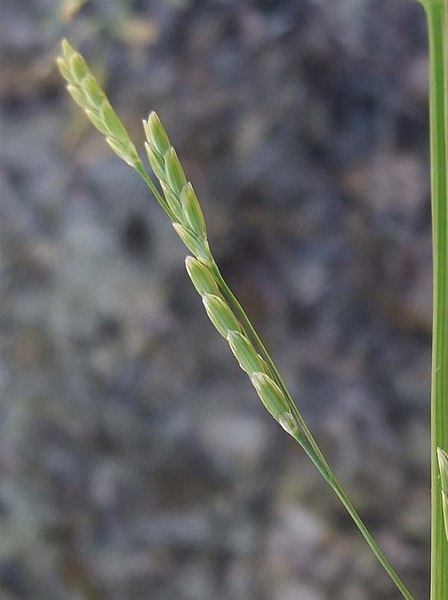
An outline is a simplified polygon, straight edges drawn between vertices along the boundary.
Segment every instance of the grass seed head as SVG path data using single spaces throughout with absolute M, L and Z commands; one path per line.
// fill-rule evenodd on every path
M 136 168 L 140 161 L 136 149 L 129 136 L 123 124 L 111 106 L 108 99 L 96 81 L 83 57 L 71 46 L 67 40 L 63 40 L 62 45 L 63 56 L 57 58 L 57 62 L 61 74 L 67 82 L 67 89 L 77 104 L 82 108 L 95 127 L 105 136 L 110 147 L 115 152 L 132 167 Z

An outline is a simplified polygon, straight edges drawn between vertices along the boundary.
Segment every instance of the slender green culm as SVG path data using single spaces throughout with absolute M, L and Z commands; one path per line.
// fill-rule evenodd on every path
M 448 600 L 448 542 L 445 529 L 446 497 L 442 490 L 442 480 L 439 468 L 440 449 L 448 452 L 448 174 L 448 4 L 448 0 L 421 0 L 427 14 L 430 63 L 430 129 L 432 208 L 433 270 L 433 332 L 432 355 L 431 420 L 431 585 L 430 600 Z
M 74 99 L 84 110 L 97 129 L 106 136 L 106 140 L 114 151 L 139 173 L 150 188 L 159 203 L 170 219 L 175 230 L 193 256 L 186 257 L 186 268 L 194 286 L 201 297 L 207 314 L 217 331 L 225 338 L 242 369 L 246 372 L 264 406 L 279 424 L 298 442 L 324 479 L 331 487 L 346 509 L 378 560 L 406 600 L 414 600 L 412 595 L 390 564 L 351 503 L 335 476 L 290 394 L 274 363 L 244 310 L 222 276 L 210 250 L 203 213 L 192 185 L 187 180 L 178 157 L 156 113 L 152 112 L 143 124 L 146 137 L 146 149 L 149 162 L 161 188 L 161 193 L 146 171 L 123 125 L 116 115 L 105 95 L 93 78 L 84 60 L 74 48 L 63 41 L 63 56 L 57 61 L 62 74 L 69 84 L 68 89 Z

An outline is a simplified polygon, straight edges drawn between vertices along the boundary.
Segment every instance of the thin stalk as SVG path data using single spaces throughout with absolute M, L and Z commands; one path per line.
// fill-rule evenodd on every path
M 202 279 L 198 279 L 189 271 L 193 283 L 203 298 L 208 315 L 219 332 L 230 341 L 230 335 L 242 326 L 246 334 L 246 346 L 236 351 L 237 346 L 230 347 L 246 365 L 248 352 L 249 357 L 255 354 L 255 371 L 250 358 L 249 367 L 243 367 L 250 376 L 260 398 L 274 418 L 296 439 L 323 477 L 328 482 L 343 504 L 380 562 L 406 600 L 413 600 L 412 596 L 385 557 L 340 485 L 294 402 L 274 363 L 239 302 L 224 280 L 210 252 L 206 235 L 205 223 L 199 203 L 190 184 L 187 184 L 182 168 L 157 115 L 152 112 L 145 126 L 148 143 L 160 150 L 156 171 L 162 186 L 167 182 L 171 192 L 163 197 L 147 173 L 125 128 L 104 93 L 98 85 L 83 58 L 68 42 L 63 41 L 63 56 L 59 57 L 58 62 L 62 74 L 68 84 L 68 90 L 76 101 L 84 110 L 96 128 L 105 135 L 111 149 L 130 166 L 134 168 L 145 181 L 161 206 L 171 220 L 177 232 L 188 248 L 196 257 L 196 269 L 202 269 Z M 257 360 L 255 347 L 264 359 L 271 377 L 256 370 L 261 365 Z M 205 290 L 216 289 L 218 285 L 224 298 L 218 298 Z M 203 259 L 208 266 L 198 264 L 197 258 Z M 256 375 L 264 377 L 262 386 Z M 175 203 L 171 197 L 171 193 L 175 195 Z
M 145 169 L 142 162 L 139 160 L 135 167 L 134 167 L 137 172 L 142 178 L 148 186 L 161 207 L 168 216 L 173 223 L 177 220 L 175 216 L 169 207 L 165 199 L 161 194 L 149 175 L 148 174 Z
M 219 270 L 218 266 L 214 262 L 213 267 L 214 272 L 220 288 L 235 311 L 253 342 L 257 346 L 259 351 L 271 370 L 272 374 L 288 400 L 288 403 L 305 437 L 316 456 L 329 470 L 330 468 L 325 458 L 301 414 L 300 413 L 274 362 L 270 356 L 264 344 L 252 324 L 240 303 L 227 284 Z
M 388 560 L 386 558 L 372 535 L 351 503 L 343 489 L 337 480 L 335 478 L 333 482 L 329 482 L 331 486 L 341 502 L 344 506 L 376 557 L 395 584 L 398 589 L 406 600 L 414 600 L 411 593 L 392 567 Z
M 412 594 L 390 564 L 372 535 L 341 486 L 294 402 L 275 364 L 271 358 L 263 343 L 238 300 L 225 281 L 215 263 L 212 268 L 222 291 L 252 338 L 269 367 L 277 382 L 288 400 L 289 405 L 307 443 L 303 444 L 303 436 L 294 436 L 296 440 L 302 447 L 323 478 L 331 487 L 347 511 L 374 554 L 382 566 L 406 600 L 414 600 Z
M 447 20 L 448 4 L 447 0 L 432 1 L 426 0 L 423 3 L 427 12 L 430 56 L 430 126 L 431 148 L 432 221 L 433 239 L 433 339 L 432 362 L 431 417 L 431 556 L 431 600 L 446 600 L 448 596 L 448 542 L 445 535 L 440 476 L 437 458 L 437 447 L 448 450 L 448 247 L 448 198 L 447 177 L 448 157 L 447 152 L 448 134 L 447 111 L 447 73 L 448 65 Z

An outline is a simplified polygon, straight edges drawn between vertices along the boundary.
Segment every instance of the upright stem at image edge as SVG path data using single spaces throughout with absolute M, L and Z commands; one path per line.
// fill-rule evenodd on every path
M 433 244 L 433 338 L 432 361 L 431 416 L 431 593 L 430 600 L 448 600 L 448 542 L 445 534 L 440 477 L 437 458 L 437 447 L 448 450 L 448 252 L 448 197 L 447 178 L 448 156 L 447 152 L 448 134 L 447 111 L 447 73 L 448 61 L 447 26 L 448 0 L 433 1 L 427 0 L 423 2 L 427 13 L 430 51 L 430 122 L 431 156 L 432 218 Z

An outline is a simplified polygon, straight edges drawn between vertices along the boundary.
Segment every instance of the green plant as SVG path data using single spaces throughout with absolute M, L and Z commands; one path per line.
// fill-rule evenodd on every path
M 431 440 L 432 522 L 431 573 L 431 600 L 445 600 L 448 596 L 448 541 L 444 527 L 444 505 L 446 514 L 446 493 L 443 489 L 443 483 L 447 481 L 443 474 L 443 458 L 439 470 L 438 458 L 447 455 L 437 449 L 448 450 L 448 180 L 447 176 L 448 160 L 447 146 L 448 142 L 448 44 L 447 40 L 448 22 L 448 0 L 421 0 L 427 14 L 430 52 L 430 116 L 432 200 L 433 262 L 433 342 L 432 365 L 431 416 Z
M 210 250 L 203 214 L 192 185 L 187 180 L 179 160 L 157 115 L 153 111 L 144 123 L 146 138 L 145 147 L 149 162 L 160 184 L 161 192 L 149 176 L 124 126 L 95 80 L 83 58 L 68 42 L 63 41 L 63 57 L 58 58 L 60 71 L 68 83 L 68 91 L 85 112 L 95 127 L 104 134 L 111 149 L 142 177 L 171 221 L 176 232 L 191 253 L 186 260 L 187 272 L 202 300 L 207 314 L 218 331 L 227 341 L 240 366 L 247 374 L 263 404 L 273 417 L 299 444 L 341 501 L 377 558 L 405 599 L 413 600 L 413 596 L 391 566 L 353 506 L 329 465 L 291 396 L 275 365 L 241 305 L 224 280 Z M 448 269 L 447 238 L 448 226 L 446 164 L 446 103 L 444 95 L 446 76 L 444 28 L 446 24 L 447 2 L 424 0 L 428 14 L 431 48 L 431 123 L 433 178 L 433 215 L 435 270 L 435 307 L 432 411 L 433 419 L 433 461 L 432 465 L 433 501 L 433 539 L 431 600 L 446 600 L 448 592 L 448 553 L 443 521 L 443 509 L 447 513 L 447 472 L 448 454 L 439 448 L 448 449 Z

